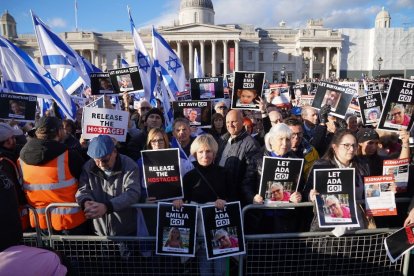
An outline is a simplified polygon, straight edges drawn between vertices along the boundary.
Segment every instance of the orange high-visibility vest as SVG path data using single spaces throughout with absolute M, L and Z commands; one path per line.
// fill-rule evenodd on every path
M 46 216 L 46 207 L 52 203 L 71 203 L 76 202 L 75 197 L 78 187 L 78 181 L 71 175 L 68 163 L 68 151 L 66 151 L 54 159 L 42 165 L 32 165 L 26 164 L 23 160 L 19 159 L 20 164 L 23 174 L 23 189 L 29 204 L 35 208 L 39 217 L 39 227 L 42 229 L 47 229 Z M 58 231 L 67 229 L 71 229 L 80 225 L 85 221 L 84 212 L 78 207 L 60 207 L 52 210 L 51 215 L 51 222 L 53 229 Z M 34 213 L 30 210 L 30 222 L 32 227 L 36 227 Z

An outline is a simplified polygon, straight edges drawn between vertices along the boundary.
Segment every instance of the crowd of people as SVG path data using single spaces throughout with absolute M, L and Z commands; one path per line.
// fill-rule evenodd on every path
M 22 232 L 38 227 L 47 234 L 46 207 L 52 203 L 78 203 L 78 207 L 55 208 L 51 213 L 51 223 L 54 233 L 70 235 L 137 236 L 137 221 L 144 221 L 149 232 L 153 233 L 155 225 L 153 213 L 129 207 L 135 203 L 153 203 L 158 199 L 148 197 L 144 182 L 141 150 L 180 147 L 186 156 L 181 156 L 181 173 L 183 180 L 184 198 L 173 202 L 177 208 L 186 203 L 204 204 L 211 203 L 221 210 L 228 201 L 240 201 L 242 206 L 253 204 L 263 204 L 266 200 L 258 193 L 264 157 L 302 158 L 304 163 L 297 191 L 290 194 L 284 192 L 282 184 L 274 183 L 271 187 L 271 201 L 283 200 L 295 203 L 314 201 L 318 192 L 313 187 L 314 180 L 313 171 L 319 168 L 355 168 L 355 199 L 365 198 L 363 177 L 382 175 L 384 159 L 412 158 L 409 146 L 409 133 L 402 129 L 398 134 L 378 131 L 374 128 L 363 126 L 356 116 L 349 116 L 344 120 L 329 115 L 337 100 L 327 96 L 326 103 L 319 111 L 311 106 L 279 108 L 262 99 L 258 102 L 260 111 L 254 112 L 248 110 L 232 109 L 222 100 L 214 105 L 211 128 L 202 129 L 192 125 L 189 119 L 184 116 L 175 119 L 171 129 L 166 129 L 162 107 L 153 105 L 142 99 L 134 110 L 128 95 L 123 93 L 123 108 L 131 113 L 126 141 L 119 142 L 106 135 L 100 135 L 88 141 L 82 138 L 80 121 L 63 120 L 50 114 L 37 120 L 33 126 L 20 127 L 16 122 L 0 123 L 0 165 L 2 197 L 8 192 L 7 200 L 1 200 L 0 212 L 6 219 L 5 227 L 0 227 L 0 272 L 2 267 L 2 254 L 20 244 Z M 310 231 L 321 231 L 311 209 L 298 208 L 263 212 L 256 210 L 248 213 L 244 222 L 246 233 L 268 233 Z M 337 198 L 327 198 L 333 216 L 349 217 L 349 209 L 341 205 Z M 408 210 L 403 210 L 400 220 L 382 219 L 378 221 L 381 226 L 400 227 L 407 211 L 414 207 L 413 202 Z M 216 233 L 216 238 L 222 246 L 235 243 L 224 231 Z M 394 120 L 410 121 L 396 105 L 392 111 Z M 215 269 L 223 271 L 224 263 L 216 261 L 211 267 L 203 267 L 204 271 Z M 181 246 L 173 231 L 169 239 L 168 246 Z M 366 228 L 363 211 L 359 208 L 357 212 L 361 219 L 361 228 Z M 27 203 L 37 211 L 38 220 L 25 207 Z M 410 211 L 406 223 L 414 222 L 414 211 Z M 198 257 L 205 258 L 205 252 Z M 413 182 L 411 173 L 409 183 Z

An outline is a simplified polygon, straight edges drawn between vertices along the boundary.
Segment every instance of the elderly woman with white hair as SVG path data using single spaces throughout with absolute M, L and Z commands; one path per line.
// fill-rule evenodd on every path
M 265 199 L 258 193 L 262 170 L 263 160 L 265 156 L 283 158 L 298 158 L 291 150 L 291 141 L 292 131 L 285 123 L 279 123 L 271 128 L 265 137 L 265 148 L 259 153 L 254 156 L 250 161 L 243 181 L 241 185 L 242 196 L 244 196 L 245 200 L 254 204 L 263 204 Z M 296 229 L 295 214 L 295 210 L 274 210 L 272 214 L 274 223 L 269 223 L 268 216 L 266 213 L 265 222 L 261 217 L 264 212 L 256 213 L 256 218 L 262 219 L 263 223 L 258 231 L 263 232 L 292 232 Z M 300 192 L 293 192 L 287 199 L 288 202 L 297 203 L 301 202 L 302 197 Z M 283 202 L 283 197 L 279 200 Z M 301 181 L 299 181 L 301 186 Z

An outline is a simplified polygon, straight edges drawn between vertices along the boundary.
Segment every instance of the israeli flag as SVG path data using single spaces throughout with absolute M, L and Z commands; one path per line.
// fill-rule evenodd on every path
M 186 82 L 185 71 L 184 67 L 181 61 L 164 38 L 157 32 L 153 26 L 152 32 L 153 38 L 152 37 L 153 50 L 154 66 L 158 74 L 160 74 L 167 90 L 171 98 L 175 100 L 177 92 L 185 91 L 185 86 Z
M 129 66 L 129 65 L 127 61 L 123 58 L 121 58 L 121 64 L 122 68 L 130 67 Z
M 47 70 L 37 63 L 28 55 L 22 50 L 0 35 L 0 71 L 2 72 L 3 80 L 3 87 L 10 91 L 17 93 L 33 95 L 44 98 L 53 99 L 57 104 L 67 118 L 74 120 L 76 113 L 76 106 L 69 95 L 65 90 L 59 81 L 56 80 Z
M 73 93 L 82 85 L 90 87 L 90 81 L 89 74 L 93 72 L 101 72 L 101 70 L 93 65 L 75 51 L 57 35 L 54 33 L 31 11 L 35 32 L 42 57 L 44 67 L 52 74 L 54 78 L 58 80 L 69 94 Z
M 198 49 L 195 49 L 194 60 L 194 78 L 203 78 L 204 76 L 204 74 L 198 57 L 197 50 Z
M 135 27 L 135 25 L 131 15 L 130 9 L 128 6 L 128 13 L 130 21 L 132 35 L 134 44 L 136 64 L 138 65 L 140 74 L 144 89 L 144 97 L 147 101 L 152 102 L 154 101 L 157 85 L 157 76 L 151 59 Z

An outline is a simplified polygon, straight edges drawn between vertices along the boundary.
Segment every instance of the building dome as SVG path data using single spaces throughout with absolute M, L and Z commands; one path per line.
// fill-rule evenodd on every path
M 391 19 L 390 15 L 388 11 L 387 12 L 383 6 L 382 9 L 377 15 L 375 21 L 375 27 L 378 28 L 390 28 L 391 24 Z
M 0 19 L 1 31 L 1 33 L 4 37 L 9 38 L 15 38 L 17 37 L 16 22 L 14 18 L 9 14 L 7 10 L 2 14 L 2 15 Z
M 182 0 L 180 4 L 180 9 L 187 8 L 197 8 L 195 7 L 204 8 L 213 9 L 213 5 L 211 1 L 212 0 Z

